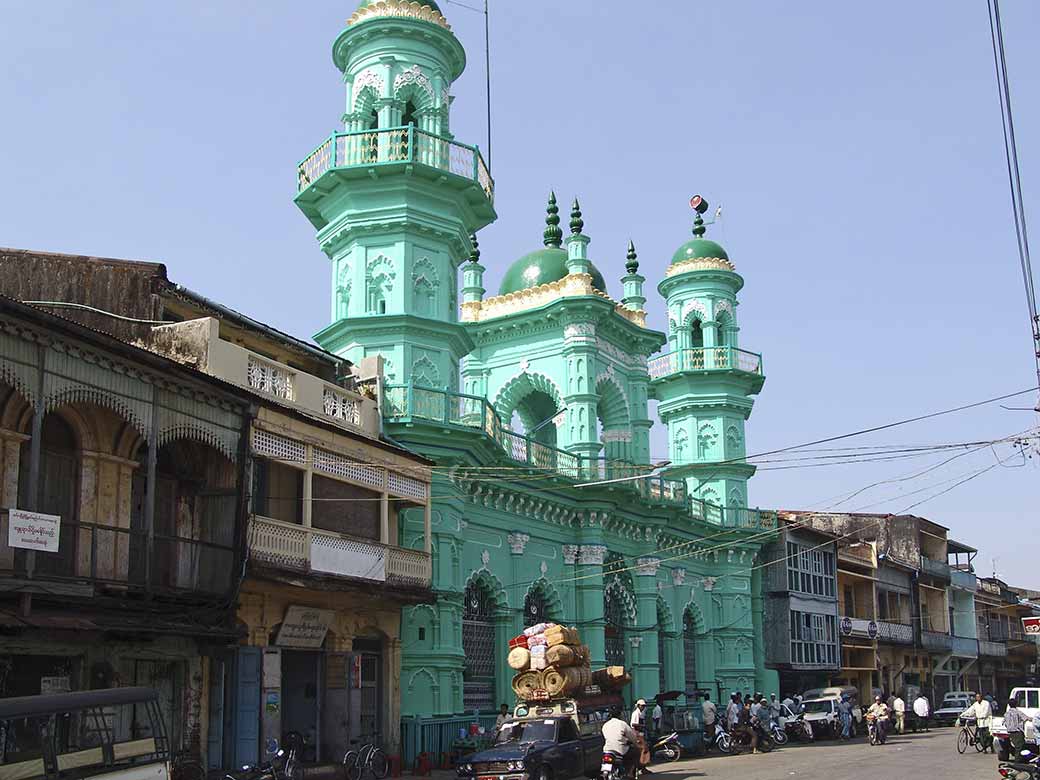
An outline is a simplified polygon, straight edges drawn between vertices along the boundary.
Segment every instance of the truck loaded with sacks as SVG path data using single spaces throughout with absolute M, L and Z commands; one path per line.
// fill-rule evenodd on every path
M 475 780 L 566 780 L 583 776 L 592 778 L 599 775 L 603 744 L 601 730 L 611 704 L 620 704 L 619 688 L 630 680 L 623 667 L 617 666 L 591 671 L 589 648 L 582 644 L 577 629 L 543 622 L 531 627 L 510 642 L 508 664 L 515 672 L 513 688 L 518 700 L 509 718 L 498 727 L 492 747 L 466 757 L 458 766 L 459 777 Z

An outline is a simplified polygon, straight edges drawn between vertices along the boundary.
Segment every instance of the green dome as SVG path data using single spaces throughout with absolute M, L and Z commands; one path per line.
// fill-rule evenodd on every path
M 728 260 L 728 255 L 722 246 L 714 241 L 702 238 L 693 238 L 678 248 L 672 259 L 672 264 L 697 258 L 716 258 Z
M 569 274 L 566 266 L 567 252 L 561 248 L 547 247 L 527 254 L 515 261 L 507 270 L 500 285 L 499 294 L 503 295 L 557 281 Z M 602 274 L 593 265 L 591 271 L 594 288 L 606 294 L 606 286 Z

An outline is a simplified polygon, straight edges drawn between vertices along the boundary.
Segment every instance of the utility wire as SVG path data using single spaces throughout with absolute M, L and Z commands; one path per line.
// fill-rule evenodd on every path
M 1002 123 L 1003 135 L 1017 246 L 1026 296 L 1037 376 L 1040 381 L 1040 324 L 1030 255 L 1018 157 L 1001 19 L 998 0 L 988 0 L 989 21 Z M 1040 412 L 1039 398 L 1035 411 Z

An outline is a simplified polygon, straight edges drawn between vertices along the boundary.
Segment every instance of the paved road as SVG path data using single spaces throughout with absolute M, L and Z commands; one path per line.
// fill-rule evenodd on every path
M 884 746 L 871 747 L 863 738 L 850 742 L 823 741 L 808 745 L 793 744 L 764 755 L 711 756 L 706 758 L 656 765 L 647 780 L 682 780 L 700 777 L 739 780 L 900 780 L 998 780 L 996 756 L 978 754 L 972 748 L 970 753 L 958 754 L 955 745 L 958 729 L 942 728 L 926 733 L 892 736 Z

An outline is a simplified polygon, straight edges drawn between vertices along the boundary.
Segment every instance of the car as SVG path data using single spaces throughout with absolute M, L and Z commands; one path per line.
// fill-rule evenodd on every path
M 516 707 L 512 717 L 498 729 L 493 747 L 465 757 L 456 769 L 460 780 L 566 780 L 583 777 L 599 777 L 604 741 L 600 731 L 603 722 L 592 713 L 579 713 L 577 701 L 565 700 L 537 705 L 522 704 Z
M 853 687 L 830 687 L 807 691 L 801 703 L 805 722 L 811 726 L 815 737 L 837 737 L 841 735 L 841 727 L 837 709 L 843 695 L 848 696 L 853 706 L 853 732 L 862 731 L 863 712 L 858 703 L 858 690 Z
M 1032 720 L 1040 710 L 1040 688 L 1032 687 L 1016 687 L 1011 690 L 1008 699 L 1015 698 L 1019 702 L 1019 708 L 1027 718 L 1024 733 L 1026 748 L 1036 752 L 1040 746 L 1040 734 L 1035 733 Z M 1007 732 L 1004 726 L 1004 716 L 995 716 L 992 721 L 991 732 L 996 742 L 998 750 L 998 760 L 1003 761 L 1008 761 L 1011 753 L 1011 747 Z
M 954 725 L 958 723 L 959 716 L 974 702 L 975 693 L 966 691 L 953 691 L 945 694 L 940 707 L 933 712 L 932 719 L 937 725 Z

